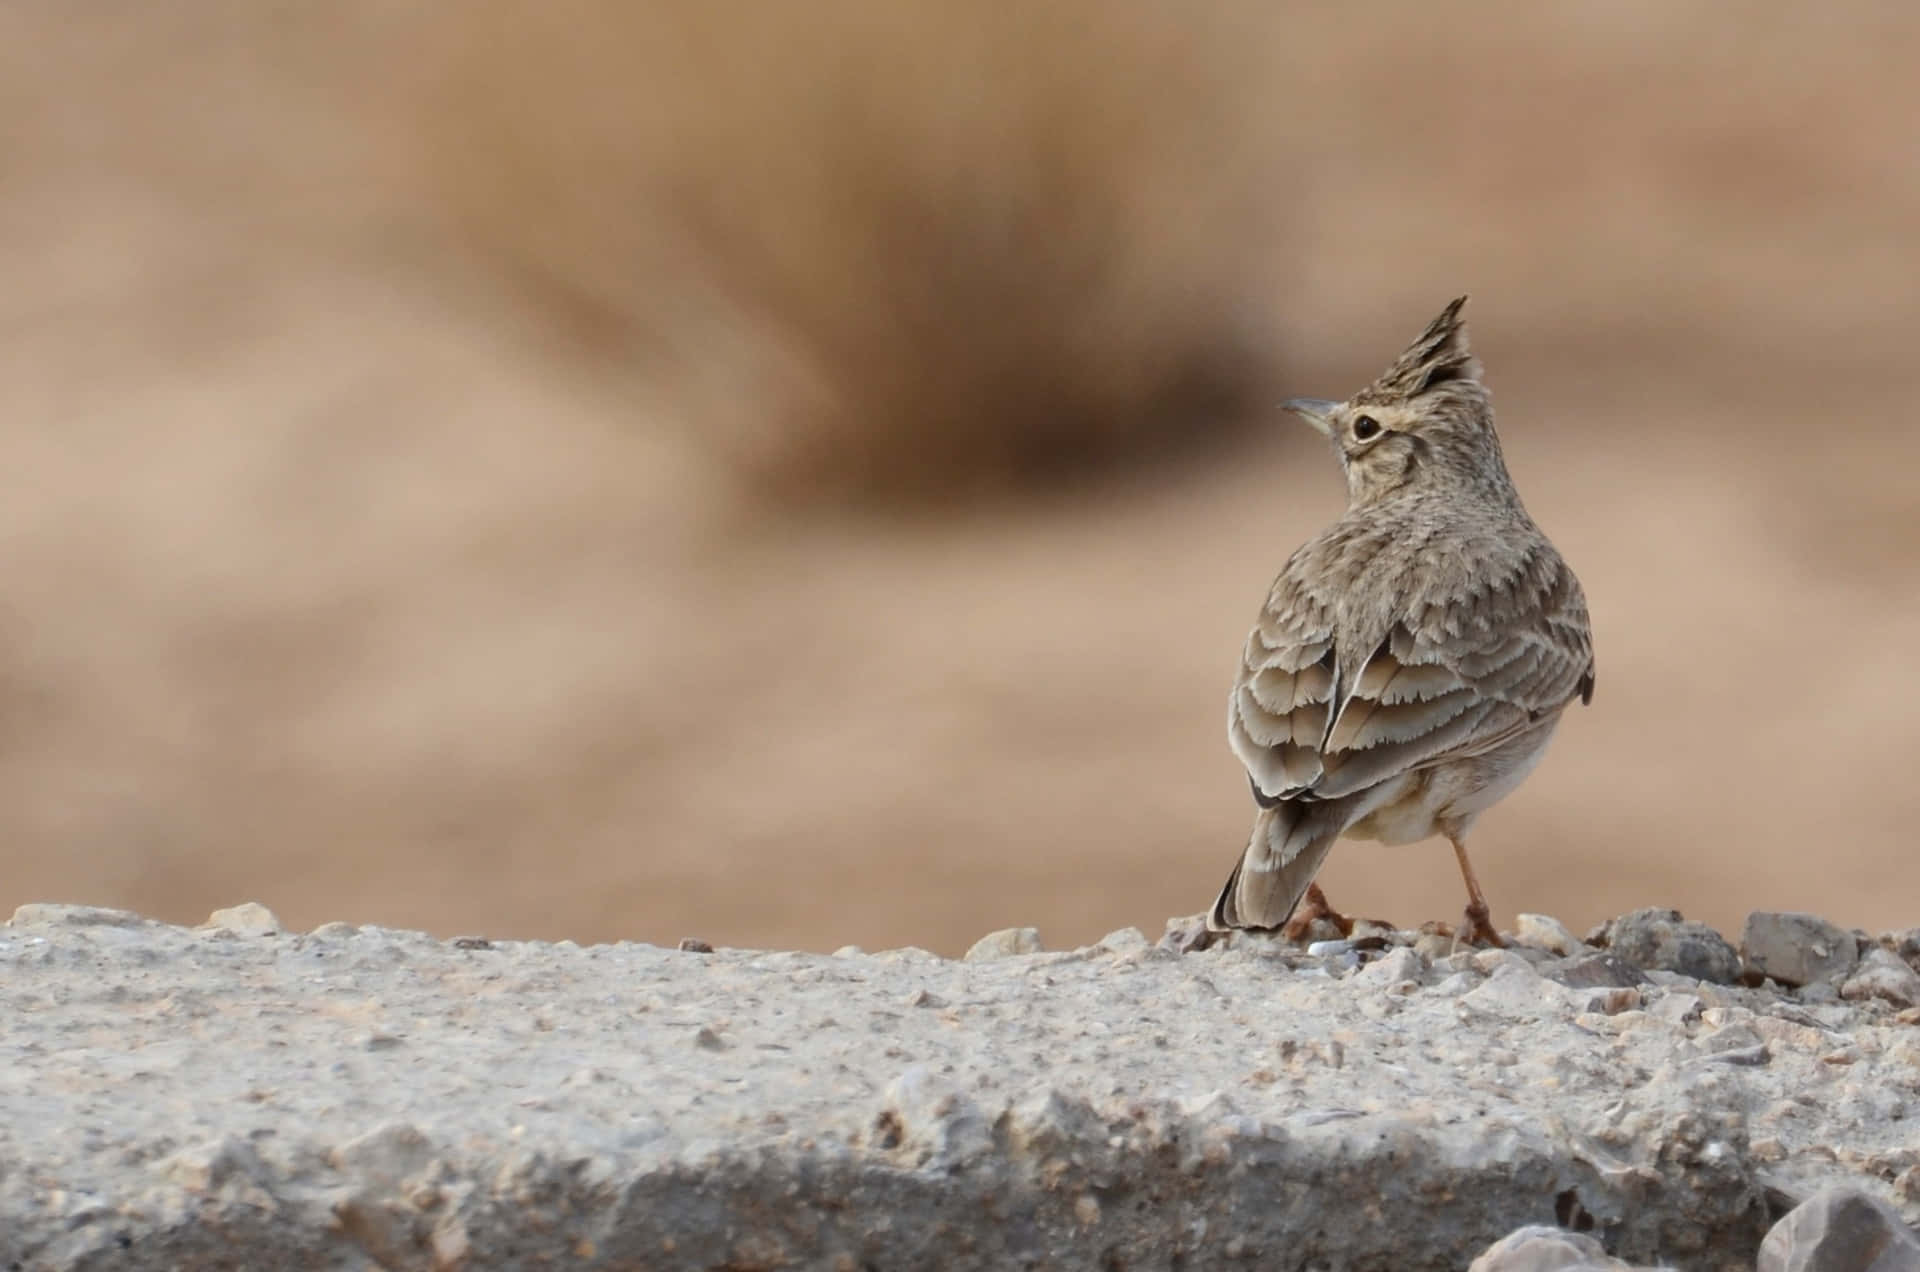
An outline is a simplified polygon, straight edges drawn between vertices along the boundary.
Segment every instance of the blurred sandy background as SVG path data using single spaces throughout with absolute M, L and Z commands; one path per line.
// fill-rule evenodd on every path
M 1161 0 L 764 4 L 578 0 L 454 11 L 394 1 L 76 6 L 51 0 L 0 6 L 0 897 L 123 905 L 181 921 L 250 897 L 302 927 L 337 918 L 504 936 L 956 950 L 987 929 L 1034 922 L 1054 946 L 1204 907 L 1240 848 L 1252 808 L 1223 738 L 1224 696 L 1247 625 L 1286 552 L 1340 511 L 1343 491 L 1323 445 L 1270 403 L 1353 391 L 1462 290 L 1519 486 L 1585 581 L 1596 619 L 1600 685 L 1527 787 L 1481 823 L 1474 850 L 1498 917 L 1541 909 L 1579 926 L 1637 904 L 1669 904 L 1728 927 L 1753 907 L 1808 908 L 1869 928 L 1920 923 L 1920 472 L 1919 9 L 1897 3 L 1802 7 L 1651 3 L 1309 7 Z M 1461 908 L 1448 851 L 1345 845 L 1322 878 L 1337 905 L 1411 924 Z

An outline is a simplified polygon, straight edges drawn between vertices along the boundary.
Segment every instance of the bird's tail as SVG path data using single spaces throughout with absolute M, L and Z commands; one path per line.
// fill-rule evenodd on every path
M 1325 805 L 1285 802 L 1258 811 L 1248 844 L 1208 915 L 1208 928 L 1217 932 L 1241 928 L 1277 928 L 1286 922 L 1312 882 L 1339 833 L 1338 825 L 1326 825 Z

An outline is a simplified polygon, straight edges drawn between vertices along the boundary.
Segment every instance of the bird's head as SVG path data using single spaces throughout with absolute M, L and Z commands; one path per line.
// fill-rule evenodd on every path
M 1329 438 L 1348 478 L 1350 501 L 1354 506 L 1376 502 L 1403 491 L 1458 483 L 1487 488 L 1486 493 L 1512 493 L 1494 430 L 1490 397 L 1480 378 L 1480 366 L 1469 350 L 1462 310 L 1468 298 L 1463 296 L 1450 303 L 1380 377 L 1344 402 L 1299 397 L 1282 404 Z

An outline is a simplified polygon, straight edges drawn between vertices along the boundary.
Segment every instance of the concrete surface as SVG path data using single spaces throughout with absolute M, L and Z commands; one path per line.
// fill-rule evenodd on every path
M 1589 985 L 1600 955 L 1519 948 L 1425 957 L 1406 934 L 1303 951 L 1256 940 L 1177 957 L 1130 928 L 1084 949 L 946 961 L 916 950 L 831 955 L 453 940 L 338 923 L 296 935 L 258 906 L 235 907 L 194 931 L 122 911 L 26 905 L 0 933 L 0 1265 L 19 1268 L 297 1267 L 1110 1268 L 1204 1267 L 1457 1269 L 1515 1227 L 1551 1223 L 1592 1234 L 1617 1258 L 1691 1268 L 1749 1267 L 1769 1224 L 1795 1200 L 1833 1182 L 1862 1182 L 1913 1217 L 1920 1194 L 1920 1017 L 1887 1001 L 1708 984 L 1655 968 L 1638 985 Z

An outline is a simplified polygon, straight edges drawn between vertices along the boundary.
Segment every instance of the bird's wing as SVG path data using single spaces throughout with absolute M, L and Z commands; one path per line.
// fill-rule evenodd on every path
M 1332 609 L 1309 589 L 1289 586 L 1283 575 L 1248 639 L 1229 707 L 1229 741 L 1247 769 L 1257 799 L 1267 806 L 1311 789 L 1324 775 L 1322 750 L 1340 691 Z
M 1584 599 L 1570 570 L 1555 556 L 1517 575 L 1508 584 L 1447 605 L 1409 604 L 1364 660 L 1338 649 L 1331 608 L 1304 589 L 1278 586 L 1248 643 L 1229 709 L 1229 736 L 1263 806 L 1295 799 L 1335 799 L 1367 789 L 1399 774 L 1490 749 L 1593 689 L 1593 659 Z M 1358 664 L 1358 671 L 1343 677 L 1339 668 Z

